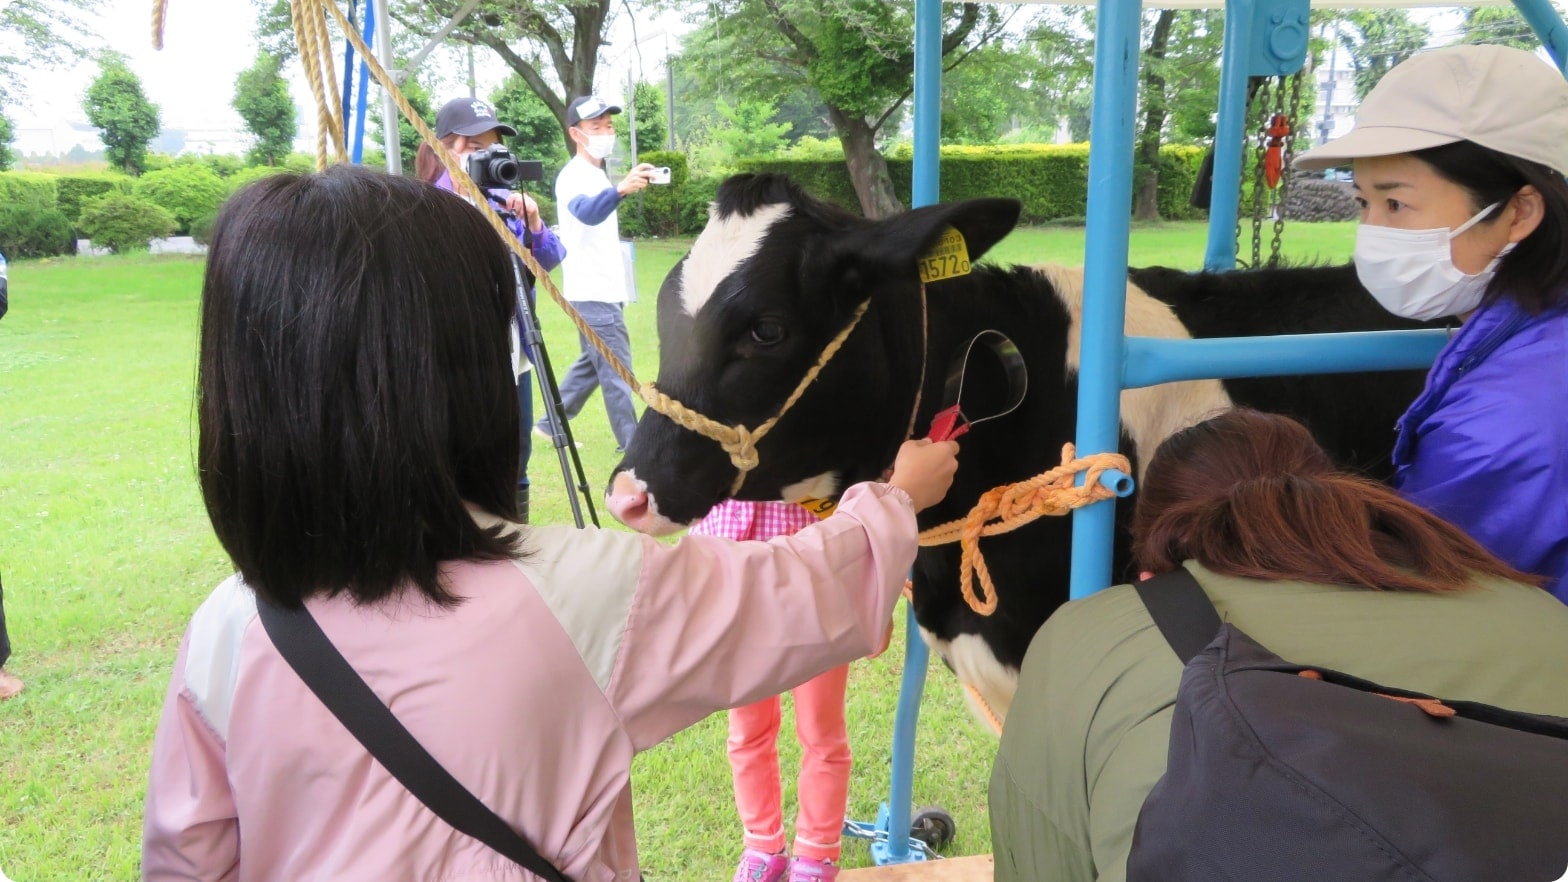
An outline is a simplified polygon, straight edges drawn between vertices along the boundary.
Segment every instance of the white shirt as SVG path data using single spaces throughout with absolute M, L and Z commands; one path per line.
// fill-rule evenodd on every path
M 567 250 L 563 264 L 563 292 L 568 301 L 627 303 L 626 274 L 618 229 L 618 210 L 596 225 L 587 225 L 574 216 L 569 207 L 572 200 L 580 196 L 593 197 L 612 187 L 604 169 L 595 165 L 581 151 L 559 172 L 555 190 L 558 218 L 558 236 Z

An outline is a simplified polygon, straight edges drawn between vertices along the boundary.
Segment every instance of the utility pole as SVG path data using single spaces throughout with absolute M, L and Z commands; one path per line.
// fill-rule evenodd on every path
M 633 70 L 629 67 L 627 73 L 627 84 L 626 97 L 627 109 L 630 132 L 629 131 L 630 153 L 628 167 L 636 166 L 638 162 L 637 126 L 635 100 L 635 87 L 633 81 Z
M 666 56 L 665 60 L 667 79 L 666 99 L 667 111 L 667 137 L 666 150 L 673 152 L 675 148 L 675 125 L 673 69 L 668 49 L 668 36 L 666 33 L 665 40 Z
M 467 82 L 470 99 L 477 98 L 476 86 L 475 59 L 473 44 L 467 45 Z

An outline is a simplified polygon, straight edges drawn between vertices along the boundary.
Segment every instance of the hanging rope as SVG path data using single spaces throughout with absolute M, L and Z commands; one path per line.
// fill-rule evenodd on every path
M 1116 494 L 1099 483 L 1099 476 L 1107 469 L 1131 472 L 1129 461 L 1121 454 L 1103 453 L 1077 458 L 1074 444 L 1068 443 L 1062 448 L 1062 465 L 1028 480 L 992 489 L 983 494 L 966 517 L 920 532 L 919 545 L 928 547 L 959 541 L 961 545 L 960 570 L 960 588 L 966 603 L 979 615 L 990 616 L 998 605 L 995 587 L 979 546 L 982 537 L 1009 532 L 1047 515 L 1058 516 L 1097 501 L 1111 498 Z M 1085 473 L 1083 485 L 1075 486 L 1074 477 L 1081 472 Z M 974 581 L 978 577 L 982 591 L 975 591 Z
M 152 45 L 155 50 L 162 51 L 165 25 L 166 7 L 166 0 L 154 0 L 152 20 Z
M 580 333 L 624 382 L 637 391 L 647 406 L 680 425 L 720 444 L 739 473 L 731 492 L 738 490 L 747 473 L 760 463 L 756 445 L 794 405 L 836 353 L 867 311 L 871 301 L 862 302 L 848 323 L 827 346 L 774 416 L 754 428 L 717 422 L 657 389 L 652 382 L 640 383 L 561 293 L 551 277 L 510 231 L 449 149 L 438 139 L 404 95 L 334 0 L 290 0 L 291 16 L 300 54 L 318 112 L 317 169 L 322 172 L 329 162 L 329 144 L 341 161 L 348 158 L 325 12 L 330 13 L 376 79 L 447 170 L 455 187 L 476 206 L 500 237 L 531 272 L 553 300 L 564 311 Z M 154 0 L 154 46 L 161 49 L 165 0 Z M 327 72 L 321 71 L 324 58 Z

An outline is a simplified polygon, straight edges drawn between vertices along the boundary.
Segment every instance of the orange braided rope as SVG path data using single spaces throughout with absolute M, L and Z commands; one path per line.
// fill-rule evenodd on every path
M 992 489 L 983 494 L 966 517 L 925 530 L 919 535 L 919 545 L 928 547 L 956 541 L 961 542 L 960 586 L 963 597 L 973 611 L 981 615 L 991 615 L 997 607 L 997 596 L 988 568 L 979 548 L 979 538 L 1009 532 L 1046 515 L 1058 516 L 1092 503 L 1113 497 L 1114 493 L 1099 483 L 1099 477 L 1107 469 L 1131 472 L 1129 461 L 1119 454 L 1103 453 L 1077 458 L 1074 444 L 1063 445 L 1062 465 L 1028 480 Z M 1075 486 L 1074 477 L 1081 472 L 1087 473 L 1082 486 Z M 983 591 L 977 594 L 973 583 L 977 574 Z

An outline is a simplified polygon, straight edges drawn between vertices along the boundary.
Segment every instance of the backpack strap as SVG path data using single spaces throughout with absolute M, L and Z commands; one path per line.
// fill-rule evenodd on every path
M 454 829 L 476 839 L 547 882 L 572 882 L 544 858 L 526 839 L 462 785 L 422 747 L 338 651 L 306 608 L 283 609 L 258 598 L 257 607 L 264 629 L 284 659 L 340 722 L 408 791 Z
M 1134 587 L 1164 637 L 1184 664 L 1200 653 L 1214 638 L 1222 625 L 1218 613 L 1198 582 L 1185 567 L 1178 567 L 1172 571 L 1135 583 Z

